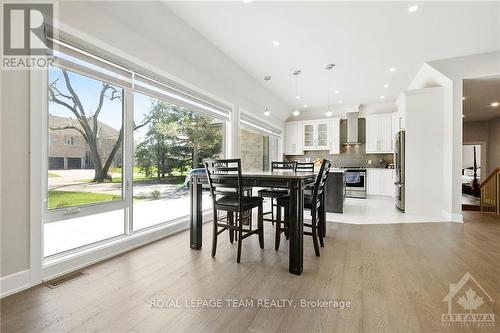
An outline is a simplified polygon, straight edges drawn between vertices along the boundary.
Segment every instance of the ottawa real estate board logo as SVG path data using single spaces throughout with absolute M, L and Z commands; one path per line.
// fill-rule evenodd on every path
M 44 3 L 38 2 L 29 3 L 25 2 L 2 2 L 2 26 L 3 30 L 2 39 L 2 50 L 1 69 L 37 69 L 46 68 L 53 64 L 52 51 L 52 41 L 47 37 L 53 35 L 54 4 L 45 2 Z
M 450 284 L 450 290 L 442 302 L 447 302 L 448 308 L 448 312 L 442 314 L 442 326 L 447 327 L 467 328 L 474 327 L 495 327 L 495 316 L 493 307 L 494 301 L 488 293 L 482 287 L 468 271 L 457 283 Z

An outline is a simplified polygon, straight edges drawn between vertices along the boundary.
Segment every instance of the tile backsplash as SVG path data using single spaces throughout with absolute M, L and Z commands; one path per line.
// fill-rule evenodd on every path
M 384 167 L 389 163 L 393 163 L 393 154 L 366 154 L 365 133 L 366 124 L 364 119 L 360 118 L 358 124 L 359 142 L 361 143 L 357 145 L 341 145 L 340 154 L 331 155 L 328 150 L 324 151 L 305 151 L 305 155 L 292 155 L 284 156 L 284 159 L 292 161 L 293 160 L 304 161 L 308 158 L 311 162 L 319 158 L 325 158 L 331 160 L 333 167 Z M 347 134 L 347 124 L 346 120 L 342 120 L 340 126 L 340 142 L 342 143 L 346 142 Z M 369 163 L 371 160 L 372 164 Z

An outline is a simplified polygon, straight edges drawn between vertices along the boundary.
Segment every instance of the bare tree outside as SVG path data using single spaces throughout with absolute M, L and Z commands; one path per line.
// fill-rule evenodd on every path
M 48 92 L 50 101 L 62 106 L 68 110 L 77 118 L 73 124 L 59 127 L 50 127 L 51 130 L 64 130 L 71 129 L 77 131 L 82 135 L 89 147 L 90 157 L 95 173 L 93 182 L 103 182 L 111 179 L 108 173 L 113 160 L 123 141 L 123 125 L 121 126 L 117 139 L 108 156 L 102 156 L 98 148 L 99 119 L 104 103 L 106 99 L 110 101 L 123 99 L 123 90 L 115 87 L 107 83 L 103 82 L 98 98 L 97 107 L 93 110 L 89 110 L 85 108 L 78 94 L 73 87 L 71 80 L 66 70 L 61 70 L 62 74 L 63 83 L 61 83 L 61 76 L 49 83 L 49 87 Z M 134 126 L 134 131 L 148 124 L 151 119 L 145 119 L 143 123 Z M 67 93 L 62 91 L 61 85 L 65 86 Z

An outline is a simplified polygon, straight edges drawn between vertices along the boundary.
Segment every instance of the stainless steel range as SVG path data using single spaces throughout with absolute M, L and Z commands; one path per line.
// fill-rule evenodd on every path
M 367 196 L 366 186 L 367 182 L 366 175 L 366 169 L 362 168 L 346 168 L 345 172 L 346 192 L 346 197 L 355 198 L 366 198 Z

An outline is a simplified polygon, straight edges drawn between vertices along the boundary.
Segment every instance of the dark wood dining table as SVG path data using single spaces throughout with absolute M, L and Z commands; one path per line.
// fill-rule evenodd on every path
M 308 186 L 314 184 L 316 177 L 315 173 L 308 172 L 280 171 L 270 172 L 243 172 L 242 177 L 243 186 L 259 187 L 266 188 L 278 188 L 289 189 L 290 195 L 290 210 L 288 218 L 289 232 L 289 272 L 295 274 L 300 275 L 303 270 L 303 231 L 304 189 Z M 208 184 L 207 175 L 193 175 L 190 184 L 191 213 L 190 236 L 190 247 L 195 250 L 200 250 L 202 246 L 202 198 L 203 184 Z M 320 216 L 319 231 L 320 235 L 324 237 L 326 232 L 325 221 L 326 219 L 325 201 L 322 197 L 322 204 L 319 212 Z

